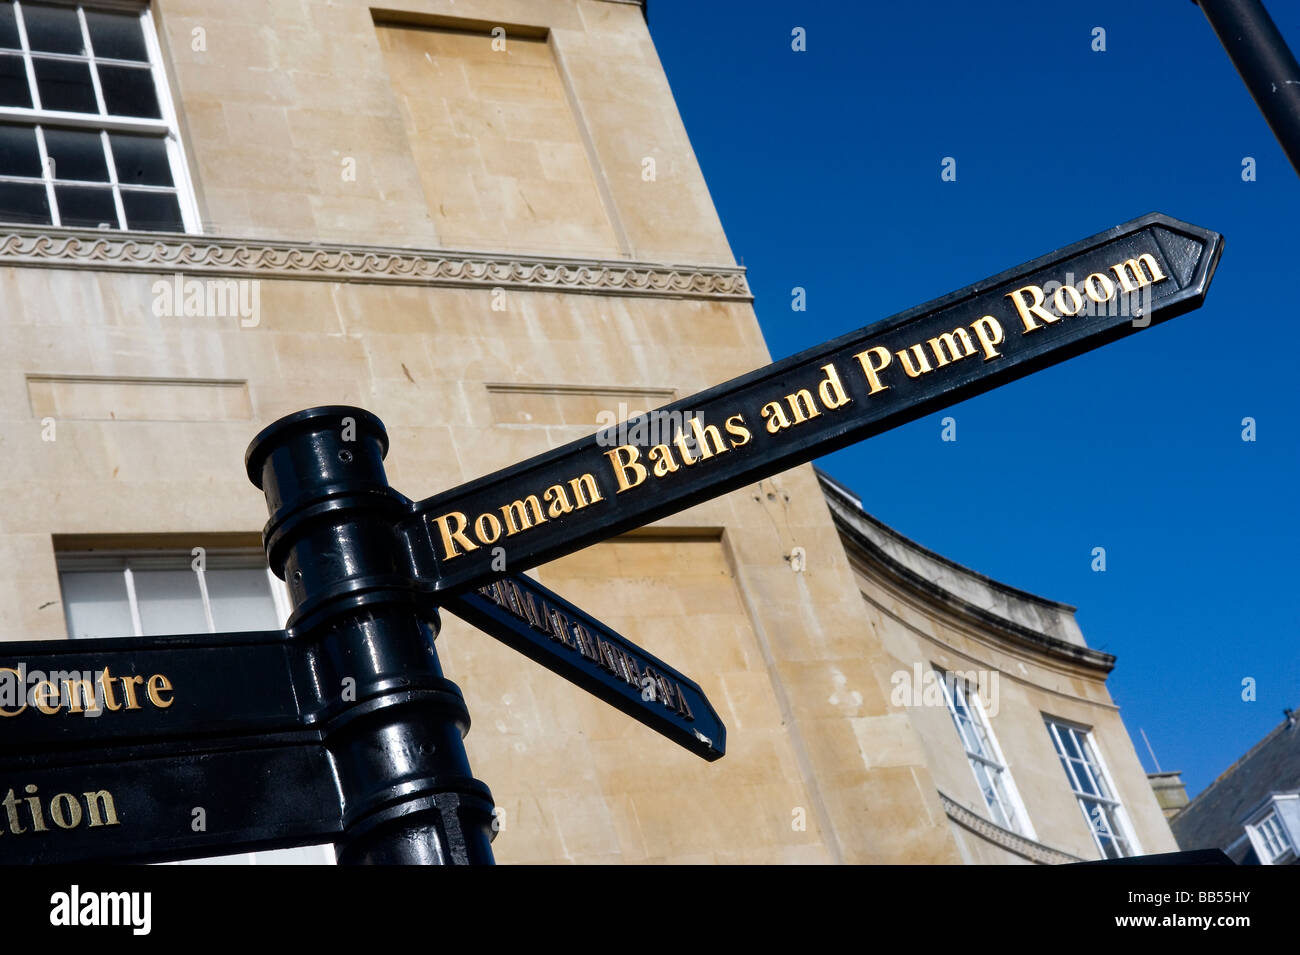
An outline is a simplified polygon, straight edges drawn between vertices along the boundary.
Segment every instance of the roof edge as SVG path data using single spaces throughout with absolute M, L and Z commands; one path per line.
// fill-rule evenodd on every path
M 1041 606 L 1058 613 L 1068 613 L 1072 621 L 1074 608 L 1003 584 L 922 547 L 865 512 L 860 501 L 842 484 L 816 468 L 837 528 L 889 575 L 897 581 L 1002 637 L 1034 651 L 1108 674 L 1115 667 L 1115 656 L 1031 627 L 972 602 L 961 595 L 929 579 L 896 559 L 849 522 L 843 512 L 850 509 L 854 517 L 862 519 L 907 547 L 1015 600 Z
M 860 516 L 877 528 L 900 542 L 912 550 L 1018 599 L 1042 605 L 1071 614 L 1077 613 L 1078 607 L 1032 593 L 1002 582 L 953 560 L 928 548 L 891 527 L 865 510 L 859 497 L 841 482 L 814 465 L 814 470 L 823 486 L 829 488 L 854 505 Z

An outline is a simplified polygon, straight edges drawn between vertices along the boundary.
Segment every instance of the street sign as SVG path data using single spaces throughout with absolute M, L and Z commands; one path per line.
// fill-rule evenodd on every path
M 389 443 L 382 421 L 360 408 L 316 407 L 282 418 L 259 433 L 246 454 L 247 475 L 265 494 L 270 518 L 263 534 L 269 565 L 288 585 L 295 609 L 285 632 L 2 645 L 0 660 L 0 861 L 157 860 L 333 839 L 341 863 L 490 863 L 497 818 L 488 787 L 473 777 L 462 742 L 470 718 L 459 688 L 443 676 L 434 644 L 442 606 L 708 760 L 725 753 L 725 728 L 697 684 L 521 573 L 533 566 L 692 506 L 1197 307 L 1203 301 L 1222 249 L 1221 235 L 1153 213 L 937 300 L 417 504 L 390 487 L 382 465 Z
M 725 754 L 725 727 L 703 692 L 695 682 L 527 576 L 514 575 L 450 599 L 443 606 L 472 625 L 706 759 L 715 760 Z
M 269 631 L 138 638 L 114 638 L 0 643 L 0 751 L 14 753 L 110 743 L 146 742 L 181 737 L 250 734 L 303 728 L 310 723 L 300 711 L 301 694 L 293 674 L 305 672 L 304 649 L 289 642 L 285 631 Z
M 317 732 L 308 732 L 133 746 L 104 747 L 0 757 L 0 864 L 115 862 L 158 862 L 255 850 L 285 848 L 333 841 L 344 829 L 330 755 Z
M 333 774 L 314 711 L 303 712 L 300 701 L 313 699 L 302 676 L 310 672 L 311 648 L 290 642 L 285 631 L 0 643 L 0 863 L 23 862 L 163 861 L 246 850 L 284 848 L 329 840 L 343 830 Z
M 1202 303 L 1222 249 L 1222 236 L 1155 212 L 776 363 L 418 503 L 419 533 L 413 534 L 419 575 L 447 596 L 466 591 L 500 576 L 503 564 L 514 574 L 857 442 L 1195 308 Z

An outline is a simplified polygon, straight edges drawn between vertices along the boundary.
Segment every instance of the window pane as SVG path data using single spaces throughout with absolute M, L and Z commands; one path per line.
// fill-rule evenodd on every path
M 48 203 L 48 196 L 44 185 L 39 183 L 28 184 L 24 183 L 0 182 L 0 219 L 12 223 L 28 223 L 51 224 L 52 220 Z
M 101 136 L 98 132 L 75 130 L 52 129 L 46 128 L 45 135 L 47 154 L 52 161 L 51 170 L 54 178 L 64 180 L 75 180 L 108 182 L 109 176 Z
M 80 25 L 75 9 L 62 6 L 50 6 L 24 2 L 22 10 L 30 47 L 34 51 L 42 51 L 85 55 L 85 50 Z
M 101 86 L 108 114 L 149 118 L 162 118 L 150 69 L 100 65 L 98 68 Z
M 70 227 L 118 228 L 118 219 L 111 187 L 54 186 L 62 225 Z
M 69 636 L 74 638 L 95 637 L 126 637 L 134 634 L 124 576 L 121 570 L 107 571 L 62 573 L 61 578 L 65 616 Z
M 209 632 L 204 612 L 196 573 L 189 570 L 133 571 L 137 599 L 143 632 L 147 636 Z
M 0 175 L 41 177 L 42 173 L 38 146 L 34 127 L 11 125 L 0 125 Z
M 94 54 L 98 58 L 120 59 L 147 62 L 148 58 L 141 28 L 140 17 L 134 14 L 100 12 L 87 10 L 85 14 Z
M 1079 792 L 1089 795 L 1104 795 L 1097 790 L 1094 784 L 1095 781 L 1089 767 L 1081 761 L 1073 761 L 1073 766 L 1079 787 Z
M 127 134 L 110 134 L 110 142 L 119 183 L 126 185 L 142 185 L 173 186 L 173 181 L 165 142 L 161 138 Z
M 90 113 L 97 113 L 98 109 L 87 62 L 58 60 L 34 57 L 33 62 L 41 104 L 43 109 Z
M 0 47 L 17 49 L 21 46 L 12 5 L 6 3 L 0 7 Z
M 265 570 L 250 568 L 207 570 L 205 577 L 214 624 L 218 631 L 267 630 L 279 629 L 282 624 L 278 617 Z
M 128 229 L 145 231 L 184 232 L 184 226 L 178 199 L 174 193 L 141 192 L 123 189 L 122 198 Z
M 0 105 L 32 108 L 32 103 L 29 86 L 22 57 L 11 55 L 0 55 Z
M 1057 730 L 1065 755 L 1073 759 L 1080 759 L 1080 754 L 1077 748 L 1073 732 L 1070 728 L 1057 724 Z

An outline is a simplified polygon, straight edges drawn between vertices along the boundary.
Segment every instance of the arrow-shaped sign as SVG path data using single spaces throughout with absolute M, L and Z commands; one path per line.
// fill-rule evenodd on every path
M 511 576 L 448 600 L 444 608 L 665 736 L 711 761 L 725 753 L 725 727 L 705 695 L 696 683 L 527 576 Z
M 420 576 L 444 595 L 459 594 L 499 578 L 502 557 L 510 573 L 517 573 L 890 429 L 1195 308 L 1202 303 L 1224 243 L 1219 234 L 1153 213 L 842 337 L 419 503 L 411 536 Z

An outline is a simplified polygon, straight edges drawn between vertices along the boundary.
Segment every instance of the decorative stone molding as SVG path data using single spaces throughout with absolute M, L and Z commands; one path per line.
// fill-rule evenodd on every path
M 16 266 L 157 273 L 183 272 L 188 275 L 485 288 L 503 288 L 595 294 L 752 301 L 743 268 L 674 266 L 647 263 L 311 243 L 276 242 L 213 236 L 144 234 L 62 229 L 19 230 L 11 228 L 0 231 L 0 266 Z
M 999 826 L 966 808 L 941 791 L 937 792 L 947 816 L 959 825 L 984 839 L 1020 856 L 1040 864 L 1062 864 L 1086 861 L 1079 857 L 1049 847 Z
M 925 548 L 867 514 L 855 495 L 819 469 L 817 473 L 834 522 L 846 544 L 850 560 L 857 568 L 872 571 L 920 596 L 928 605 L 944 609 L 973 623 L 981 633 L 998 635 L 1013 642 L 1104 675 L 1115 667 L 1115 656 L 1086 646 L 1073 616 L 1075 608 L 1003 584 Z

